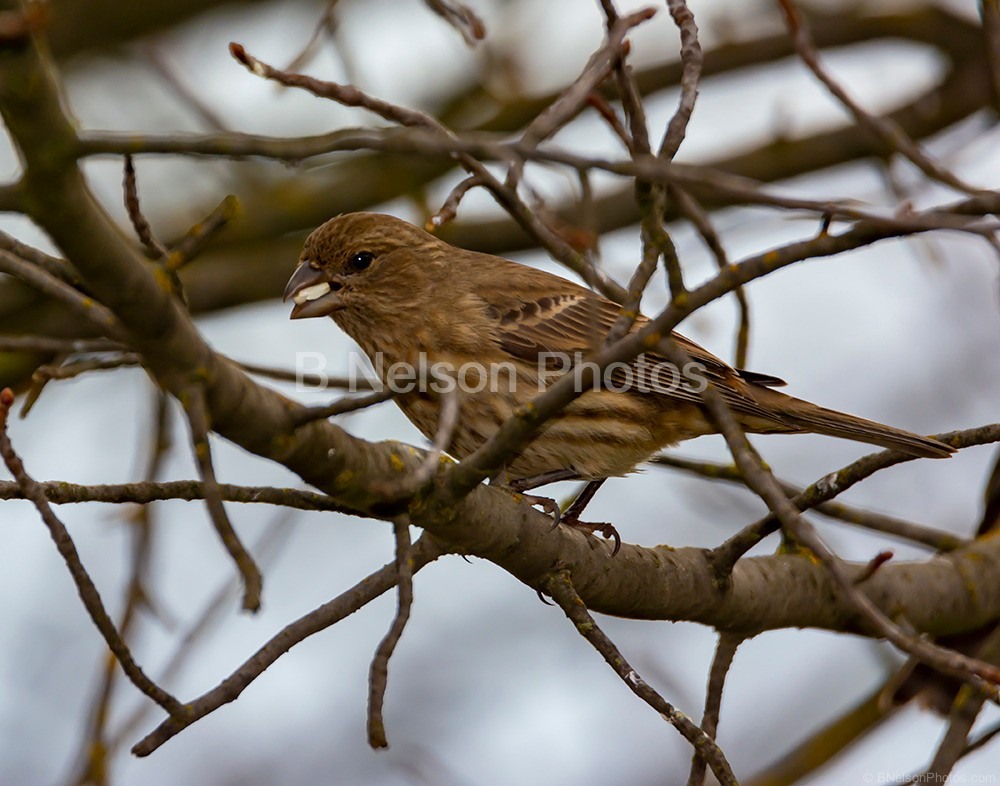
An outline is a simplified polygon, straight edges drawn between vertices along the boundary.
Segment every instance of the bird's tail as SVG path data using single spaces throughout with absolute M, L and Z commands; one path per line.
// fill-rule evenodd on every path
M 791 426 L 793 430 L 821 434 L 870 444 L 920 457 L 937 458 L 947 458 L 955 452 L 953 448 L 935 439 L 918 435 L 890 426 L 819 406 L 769 388 L 754 386 L 753 393 L 759 404 L 775 413 L 775 419 L 779 424 Z

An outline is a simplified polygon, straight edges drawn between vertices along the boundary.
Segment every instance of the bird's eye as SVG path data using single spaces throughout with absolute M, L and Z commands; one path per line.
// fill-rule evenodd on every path
M 348 262 L 349 267 L 355 271 L 362 271 L 370 267 L 375 257 L 373 253 L 367 251 L 363 251 L 352 256 Z

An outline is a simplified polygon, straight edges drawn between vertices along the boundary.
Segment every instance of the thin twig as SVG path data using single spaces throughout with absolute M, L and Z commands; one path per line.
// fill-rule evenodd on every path
M 107 612 L 97 589 L 82 563 L 78 552 L 68 531 L 52 510 L 42 488 L 29 476 L 21 460 L 14 450 L 7 431 L 8 414 L 14 401 L 14 393 L 7 387 L 0 394 L 0 456 L 20 487 L 25 498 L 31 501 L 38 511 L 68 569 L 87 612 L 130 681 L 144 694 L 162 707 L 172 717 L 184 716 L 185 708 L 179 701 L 149 679 L 136 662 Z
M 693 112 L 698 93 L 698 89 L 703 61 L 703 54 L 698 38 L 698 30 L 692 13 L 684 0 L 667 0 L 668 9 L 680 33 L 681 41 L 680 59 L 682 64 L 681 91 L 678 108 L 668 123 L 657 156 L 662 159 L 673 160 L 685 136 L 688 123 Z
M 884 145 L 887 151 L 900 153 L 928 177 L 961 192 L 975 194 L 980 190 L 967 184 L 938 163 L 911 138 L 900 125 L 889 118 L 875 116 L 865 111 L 836 80 L 826 72 L 819 60 L 819 56 L 806 22 L 793 0 L 778 0 L 799 56 L 812 73 L 851 114 L 859 125 L 867 130 Z
M 172 481 L 117 484 L 84 485 L 61 481 L 51 481 L 38 483 L 52 504 L 67 504 L 93 502 L 112 504 L 130 504 L 145 505 L 152 502 L 165 500 L 202 501 L 206 496 L 204 483 L 199 480 Z M 225 501 L 247 504 L 264 504 L 294 508 L 302 510 L 338 512 L 350 515 L 362 515 L 357 511 L 346 507 L 325 494 L 304 490 L 259 486 L 241 486 L 229 484 L 218 484 L 219 493 Z M 17 483 L 0 480 L 0 500 L 25 498 Z
M 429 127 L 406 128 L 348 129 L 317 136 L 288 139 L 240 134 L 122 135 L 111 132 L 90 132 L 82 135 L 80 156 L 130 152 L 169 154 L 209 155 L 240 158 L 258 156 L 294 162 L 334 152 L 363 150 L 426 155 L 470 155 L 486 161 L 510 162 L 519 159 L 564 165 L 577 171 L 592 169 L 623 177 L 681 185 L 712 195 L 713 201 L 728 204 L 762 205 L 788 210 L 813 212 L 838 218 L 865 220 L 908 231 L 925 231 L 936 228 L 969 231 L 985 236 L 997 223 L 985 223 L 983 217 L 990 209 L 979 206 L 971 219 L 959 220 L 938 209 L 911 216 L 894 216 L 872 209 L 864 209 L 861 202 L 842 200 L 816 200 L 776 193 L 760 181 L 707 166 L 665 162 L 648 153 L 629 160 L 613 160 L 573 153 L 554 146 L 531 148 L 509 141 L 507 134 L 471 133 L 458 136 Z M 525 227 L 524 217 L 519 213 L 513 217 Z M 559 253 L 552 252 L 556 259 L 563 261 Z M 980 190 L 979 195 L 994 193 Z
M 954 766 L 965 755 L 969 746 L 968 738 L 985 702 L 989 697 L 967 685 L 960 688 L 949 713 L 949 723 L 927 770 L 922 776 L 911 779 L 912 783 L 947 783 Z M 980 659 L 992 663 L 1000 662 L 1000 628 L 995 628 L 973 653 Z
M 604 341 L 605 345 L 612 345 L 623 337 L 632 327 L 640 314 L 639 310 L 642 297 L 649 282 L 656 269 L 660 254 L 658 247 L 649 241 L 643 231 L 642 254 L 641 261 L 634 271 L 628 285 L 627 294 L 620 313 Z
M 728 632 L 720 632 L 710 670 L 706 693 L 705 705 L 701 727 L 705 734 L 712 740 L 716 739 L 723 692 L 727 675 L 737 650 L 745 639 L 742 635 Z M 702 756 L 694 754 L 687 786 L 703 786 L 706 771 L 706 761 Z
M 668 285 L 672 300 L 682 299 L 688 293 L 684 282 L 679 257 L 672 239 L 662 223 L 666 207 L 666 189 L 661 185 L 637 181 L 636 194 L 642 216 L 641 229 L 643 245 L 652 245 L 662 257 L 667 274 Z
M 82 740 L 77 757 L 80 763 L 76 768 L 78 774 L 71 782 L 78 786 L 104 782 L 109 757 L 113 750 L 109 744 L 108 722 L 119 670 L 115 659 L 110 658 L 105 661 L 87 723 L 89 731 Z M 123 608 L 118 628 L 123 639 L 127 639 L 137 619 L 140 607 L 149 603 L 147 585 L 154 533 L 153 506 L 147 505 L 139 508 L 128 523 L 132 540 L 129 574 L 123 594 Z M 170 415 L 169 398 L 165 392 L 157 389 L 154 435 L 151 445 L 147 468 L 143 476 L 146 481 L 155 481 L 170 445 Z M 161 675 L 160 682 L 167 682 Z
M 110 351 L 123 351 L 124 345 L 107 339 L 64 339 L 45 336 L 0 336 L 0 351 L 7 352 L 25 352 L 52 353 L 65 355 L 91 353 Z
M 621 140 L 626 150 L 630 150 L 632 145 L 632 140 L 614 109 L 604 96 L 599 93 L 594 93 L 588 99 L 588 104 L 594 108 L 598 114 L 607 124 L 618 139 Z
M 164 245 L 157 240 L 148 221 L 142 213 L 139 201 L 134 163 L 131 155 L 124 155 L 123 178 L 124 203 L 131 223 L 146 254 L 150 259 L 160 260 L 166 257 L 167 251 Z
M 809 506 L 825 516 L 909 541 L 925 545 L 937 551 L 947 552 L 966 545 L 969 541 L 951 533 L 884 514 L 869 511 L 839 502 L 828 501 Z M 720 480 L 746 486 L 746 481 L 734 464 L 726 465 L 682 458 L 667 454 L 661 454 L 653 459 L 651 463 L 680 470 L 712 480 Z M 798 506 L 803 489 L 786 481 L 777 480 L 786 495 Z
M 567 571 L 561 571 L 550 575 L 545 584 L 546 591 L 564 612 L 579 632 L 598 652 L 625 683 L 631 691 L 657 712 L 668 722 L 692 745 L 697 755 L 704 759 L 722 786 L 737 786 L 737 781 L 724 754 L 715 741 L 689 718 L 660 696 L 630 665 L 615 645 L 598 626 L 579 596 Z
M 451 2 L 447 0 L 425 0 L 426 6 L 460 33 L 466 44 L 473 46 L 486 37 L 486 31 L 483 22 L 469 7 L 459 2 Z
M 312 407 L 307 407 L 296 413 L 292 420 L 294 426 L 298 427 L 317 420 L 327 419 L 339 415 L 361 410 L 386 401 L 392 398 L 394 394 L 391 390 L 387 389 L 364 396 L 345 396 L 327 405 Z
M 439 209 L 427 219 L 426 226 L 427 231 L 434 231 L 455 218 L 460 202 L 469 191 L 485 184 L 478 176 L 474 175 L 465 178 L 453 187 Z
M 69 363 L 42 365 L 33 373 L 33 380 L 64 380 L 74 378 L 90 371 L 113 370 L 141 365 L 141 358 L 137 353 L 125 352 L 111 356 L 91 358 Z
M 239 201 L 234 195 L 228 195 L 200 222 L 191 227 L 186 233 L 171 249 L 164 263 L 168 271 L 176 271 L 185 265 L 198 255 L 212 237 L 237 216 L 239 212 Z
M 453 141 L 456 136 L 436 119 L 426 113 L 398 106 L 369 95 L 353 86 L 322 81 L 302 75 L 281 71 L 252 56 L 238 43 L 230 43 L 230 51 L 233 57 L 258 76 L 274 80 L 286 85 L 305 89 L 319 97 L 334 100 L 346 106 L 364 108 L 400 125 L 421 129 L 428 129 Z M 535 237 L 555 258 L 580 275 L 593 287 L 614 299 L 621 300 L 624 294 L 618 285 L 607 279 L 592 267 L 588 260 L 539 219 L 533 210 L 520 199 L 514 190 L 505 186 L 479 161 L 466 153 L 458 153 L 456 159 L 471 174 L 479 177 L 485 187 L 521 226 Z M 648 13 L 640 12 L 623 18 L 614 30 L 619 39 L 632 27 L 648 19 Z
M 667 186 L 667 195 L 682 214 L 690 221 L 712 255 L 718 269 L 722 271 L 730 264 L 728 256 L 709 215 L 687 189 L 672 184 Z M 750 325 L 749 305 L 744 286 L 734 288 L 733 294 L 737 302 L 738 316 L 738 324 L 734 355 L 734 366 L 738 369 L 746 368 L 748 364 Z
M 408 517 L 404 516 L 393 522 L 396 545 L 396 562 L 398 601 L 396 613 L 389 630 L 378 646 L 370 667 L 369 678 L 368 718 L 368 744 L 375 749 L 388 747 L 382 711 L 388 679 L 388 664 L 409 619 L 413 600 L 413 568 L 410 554 L 411 546 Z
M 428 483 L 437 471 L 442 455 L 451 443 L 459 423 L 460 401 L 457 389 L 452 389 L 442 392 L 437 426 L 432 446 L 415 470 L 398 482 L 389 482 L 385 484 L 381 495 L 387 500 L 409 497 Z
M 27 417 L 39 399 L 43 391 L 50 381 L 70 379 L 95 370 L 114 370 L 122 368 L 134 367 L 141 364 L 141 359 L 136 353 L 122 352 L 109 357 L 90 358 L 70 363 L 66 354 L 57 355 L 52 363 L 39 366 L 32 374 L 30 388 L 25 396 L 19 416 L 23 419 Z
M 915 456 L 888 450 L 884 450 L 865 456 L 841 469 L 826 475 L 790 499 L 791 504 L 803 511 L 816 507 L 836 497 L 854 485 L 877 472 L 900 463 L 916 460 Z M 773 514 L 759 520 L 735 535 L 711 552 L 710 559 L 722 575 L 728 572 L 736 560 L 764 538 L 780 528 Z M 931 437 L 957 449 L 992 443 L 1000 439 L 1000 424 L 992 424 L 972 429 L 941 433 Z M 918 532 L 912 529 L 905 537 L 919 541 Z
M 226 513 L 221 492 L 216 479 L 209 440 L 209 423 L 203 388 L 199 385 L 191 385 L 182 399 L 190 429 L 194 456 L 204 488 L 205 504 L 213 524 L 224 546 L 238 568 L 244 584 L 242 609 L 256 613 L 260 607 L 263 578 L 258 567 L 239 539 Z
M 1000 721 L 991 727 L 980 733 L 975 739 L 971 740 L 963 750 L 960 759 L 978 750 L 993 741 L 993 739 L 1000 735 Z
M 279 658 L 303 640 L 333 625 L 366 605 L 397 584 L 399 576 L 395 560 L 367 577 L 350 589 L 286 626 L 252 655 L 226 679 L 206 693 L 184 705 L 186 711 L 183 717 L 169 717 L 131 749 L 136 756 L 147 756 L 183 730 L 220 707 L 237 699 L 244 689 L 248 686 Z M 412 570 L 414 574 L 428 564 L 447 552 L 446 547 L 425 533 L 414 545 L 410 554 Z
M 160 681 L 171 682 L 195 652 L 195 643 L 207 633 L 223 616 L 233 596 L 237 595 L 241 588 L 241 580 L 234 576 L 231 580 L 226 580 L 208 600 L 200 612 L 176 640 L 173 653 L 160 671 Z M 272 519 L 253 543 L 253 552 L 258 554 L 262 565 L 267 565 L 274 560 L 281 546 L 286 543 L 294 529 L 288 519 L 288 511 L 284 510 Z M 122 721 L 108 738 L 107 746 L 109 753 L 117 750 L 130 738 L 149 713 L 150 705 L 142 705 Z
M 115 315 L 108 309 L 91 298 L 83 294 L 59 278 L 8 252 L 0 250 L 0 272 L 7 273 L 13 276 L 66 306 L 72 311 L 95 325 L 106 337 L 123 344 L 128 344 L 127 333 Z
M 651 154 L 645 111 L 640 90 L 636 82 L 633 70 L 626 63 L 624 57 L 620 57 L 615 64 L 615 76 L 620 100 L 625 117 L 627 130 L 626 145 L 632 158 Z M 601 0 L 601 5 L 606 17 L 606 28 L 610 37 L 610 32 L 621 20 L 612 0 Z
M 861 571 L 853 578 L 852 583 L 856 586 L 863 584 L 871 578 L 880 568 L 894 557 L 894 553 L 890 551 L 880 551 L 873 557 Z
M 578 77 L 535 117 L 520 136 L 520 145 L 526 148 L 533 148 L 552 136 L 591 105 L 591 99 L 598 87 L 608 79 L 628 51 L 628 43 L 622 34 L 621 20 L 616 20 L 615 24 L 609 25 L 605 44 L 591 55 Z M 516 188 L 525 162 L 520 158 L 510 167 L 505 185 L 509 188 Z M 646 19 L 651 18 L 655 12 L 647 8 Z M 638 19 L 636 24 L 644 20 Z
M 234 361 L 240 368 L 250 374 L 280 381 L 293 382 L 307 387 L 311 390 L 331 389 L 344 389 L 354 392 L 375 390 L 380 383 L 364 377 L 359 378 L 355 376 L 348 377 L 330 376 L 323 373 L 313 373 L 249 363 Z
M 7 251 L 25 261 L 33 264 L 73 287 L 77 289 L 83 289 L 83 281 L 78 271 L 67 260 L 53 256 L 20 241 L 7 233 L 0 231 L 0 249 Z
M 33 374 L 30 383 L 23 399 L 20 414 L 21 419 L 27 418 L 41 396 L 48 384 L 50 378 L 44 375 L 40 376 Z M 52 366 L 57 366 L 67 361 L 69 354 L 57 354 L 52 361 Z

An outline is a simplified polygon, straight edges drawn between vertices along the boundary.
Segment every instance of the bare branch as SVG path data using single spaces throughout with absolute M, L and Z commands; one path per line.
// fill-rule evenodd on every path
M 703 55 L 698 38 L 698 30 L 692 13 L 684 0 L 668 0 L 667 4 L 671 15 L 680 32 L 681 38 L 680 60 L 682 65 L 681 94 L 678 107 L 668 124 L 657 155 L 661 159 L 672 160 L 676 154 L 686 134 L 686 129 L 695 105 L 703 61 Z
M 327 419 L 339 415 L 361 410 L 391 399 L 394 395 L 391 390 L 386 389 L 366 396 L 345 396 L 328 405 L 304 408 L 292 419 L 295 427 L 320 419 Z
M 409 498 L 431 481 L 437 472 L 442 459 L 442 455 L 450 445 L 459 426 L 460 402 L 457 387 L 442 393 L 440 410 L 436 432 L 431 450 L 425 455 L 414 471 L 395 482 L 391 481 L 382 485 L 382 495 L 387 501 Z
M 172 481 L 117 484 L 84 485 L 61 481 L 38 482 L 51 504 L 67 504 L 93 502 L 112 504 L 130 504 L 147 505 L 152 502 L 169 500 L 202 501 L 206 496 L 204 484 L 199 480 Z M 327 511 L 344 513 L 350 515 L 363 515 L 358 511 L 344 506 L 326 494 L 303 490 L 260 486 L 241 486 L 229 484 L 218 484 L 219 492 L 225 501 L 247 504 L 266 504 L 310 511 Z M 0 500 L 25 498 L 19 486 L 12 481 L 0 481 Z
M 434 231 L 455 218 L 460 202 L 469 191 L 477 187 L 483 186 L 484 182 L 477 176 L 473 175 L 463 179 L 451 190 L 439 209 L 427 219 L 426 225 L 427 231 Z
M 82 289 L 83 283 L 79 274 L 67 260 L 54 257 L 20 241 L 4 232 L 0 231 L 0 249 L 7 251 L 17 257 L 36 266 L 74 288 Z
M 598 626 L 577 593 L 567 571 L 551 574 L 545 584 L 546 592 L 553 598 L 583 637 L 592 645 L 624 682 L 628 688 L 678 730 L 683 737 L 694 747 L 696 754 L 706 762 L 722 786 L 737 786 L 737 781 L 722 751 L 710 736 L 664 699 L 638 675 L 615 645 Z
M 199 385 L 192 385 L 181 398 L 189 423 L 194 454 L 204 489 L 205 503 L 213 524 L 223 544 L 235 563 L 243 579 L 244 587 L 242 606 L 244 610 L 255 612 L 260 609 L 262 584 L 263 580 L 259 569 L 252 557 L 246 550 L 232 526 L 224 508 L 222 495 L 216 479 L 209 440 L 209 423 L 203 388 Z
M 195 700 L 185 703 L 183 716 L 168 718 L 131 749 L 136 756 L 147 756 L 186 728 L 217 709 L 234 700 L 275 661 L 298 643 L 320 631 L 329 627 L 363 607 L 398 583 L 399 576 L 395 560 L 367 577 L 350 589 L 286 626 L 273 637 L 220 684 Z M 430 536 L 424 535 L 414 545 L 409 554 L 414 574 L 446 552 L 445 548 Z
M 967 544 L 968 540 L 950 533 L 895 517 L 858 508 L 839 502 L 827 501 L 810 505 L 802 499 L 803 489 L 790 483 L 777 479 L 784 492 L 801 511 L 813 509 L 822 514 L 841 521 L 886 534 L 908 541 L 925 545 L 937 551 L 950 551 Z M 746 486 L 746 481 L 735 465 L 727 465 L 691 460 L 662 453 L 651 461 L 656 465 L 678 469 L 712 480 L 720 480 Z M 850 472 L 850 467 L 839 472 Z
M 197 256 L 207 243 L 224 227 L 237 216 L 239 208 L 239 203 L 235 196 L 229 195 L 200 222 L 189 229 L 187 233 L 172 248 L 165 260 L 165 266 L 168 271 L 178 270 Z
M 888 118 L 880 118 L 865 111 L 823 68 L 805 20 L 793 0 L 778 0 L 799 55 L 808 68 L 828 90 L 852 115 L 860 126 L 864 127 L 883 144 L 888 152 L 898 152 L 904 156 L 928 177 L 961 192 L 977 194 L 979 190 L 967 184 L 943 167 L 909 137 L 899 125 Z
M 442 18 L 460 33 L 464 41 L 470 46 L 474 46 L 481 40 L 485 38 L 486 32 L 484 24 L 476 14 L 467 6 L 460 2 L 453 2 L 449 0 L 425 0 L 426 5 L 436 14 Z
M 145 695 L 161 706 L 173 717 L 183 716 L 185 708 L 179 701 L 149 679 L 136 662 L 107 612 L 97 589 L 82 563 L 68 530 L 54 514 L 42 489 L 27 473 L 21 460 L 13 449 L 7 430 L 8 415 L 14 400 L 14 393 L 8 388 L 0 393 L 0 455 L 24 494 L 36 507 L 68 569 L 87 612 L 130 681 Z
M 949 724 L 943 737 L 926 772 L 921 776 L 914 778 L 911 782 L 948 782 L 950 774 L 957 763 L 967 752 L 969 746 L 968 739 L 974 724 L 982 708 L 989 696 L 965 684 L 958 692 L 949 714 Z M 975 653 L 977 657 L 985 661 L 995 663 L 1000 662 L 1000 628 L 995 628 Z
M 741 635 L 724 632 L 720 632 L 710 670 L 706 693 L 705 705 L 701 727 L 705 734 L 711 739 L 716 739 L 723 692 L 727 675 L 737 650 L 745 639 Z M 706 760 L 701 756 L 696 754 L 693 758 L 687 786 L 703 786 L 706 771 Z
M 117 748 L 109 745 L 108 725 L 118 676 L 117 660 L 106 658 L 92 706 L 89 711 L 88 732 L 81 741 L 77 757 L 80 763 L 77 777 L 71 782 L 76 786 L 84 786 L 105 780 L 109 755 Z M 130 571 L 123 594 L 123 609 L 118 627 L 122 639 L 128 638 L 137 620 L 140 607 L 151 604 L 147 587 L 155 533 L 152 506 L 142 506 L 128 523 L 132 540 Z M 155 397 L 156 403 L 154 433 L 144 479 L 155 481 L 170 446 L 170 410 L 168 394 L 158 390 Z
M 862 480 L 883 469 L 915 459 L 911 456 L 892 451 L 881 451 L 866 456 L 838 471 L 826 475 L 789 500 L 792 504 L 804 511 L 834 498 Z M 778 524 L 774 517 L 767 516 L 732 537 L 712 552 L 712 560 L 723 574 L 734 564 L 736 560 L 766 536 L 778 530 Z M 935 439 L 958 449 L 994 442 L 996 437 L 1000 436 L 1000 423 L 967 430 L 949 432 L 933 435 Z M 910 530 L 904 537 L 920 540 L 918 531 Z
M 141 244 L 149 259 L 158 260 L 165 258 L 167 254 L 167 250 L 155 237 L 148 221 L 143 214 L 140 207 L 134 165 L 131 155 L 125 155 L 124 160 L 124 172 L 123 181 L 124 203 L 130 220 Z
M 382 711 L 388 675 L 388 664 L 409 619 L 413 600 L 413 568 L 410 555 L 411 547 L 408 517 L 403 517 L 393 522 L 396 545 L 396 564 L 398 599 L 397 611 L 389 630 L 378 646 L 370 667 L 369 677 L 368 744 L 375 749 L 388 747 Z
M 22 351 L 44 353 L 50 353 L 64 355 L 111 351 L 120 351 L 125 348 L 122 344 L 106 339 L 68 339 L 52 338 L 45 336 L 0 336 L 0 351 L 7 352 L 15 352 Z
M 208 600 L 198 614 L 192 616 L 192 621 L 177 638 L 174 651 L 162 669 L 160 679 L 165 682 L 173 679 L 195 652 L 195 644 L 220 620 L 231 601 L 241 591 L 241 580 L 236 576 L 225 582 Z M 260 556 L 261 563 L 266 564 L 275 558 L 281 546 L 287 542 L 289 536 L 294 530 L 287 519 L 287 515 L 278 515 L 270 522 L 253 544 L 253 551 Z M 138 708 L 123 720 L 108 738 L 107 745 L 109 751 L 116 751 L 130 738 L 148 715 L 149 705 Z
M 708 214 L 691 194 L 681 186 L 667 185 L 667 194 L 679 210 L 693 225 L 714 258 L 717 268 L 721 271 L 729 265 L 729 259 L 721 240 Z M 733 292 L 738 308 L 738 324 L 734 355 L 734 366 L 739 369 L 746 368 L 748 360 L 750 325 L 749 305 L 744 287 L 737 287 Z
M 0 251 L 0 271 L 12 275 L 58 301 L 99 328 L 104 335 L 120 343 L 127 343 L 128 339 L 127 333 L 115 315 L 108 309 L 50 273 L 35 266 L 6 251 Z
M 116 370 L 122 368 L 139 366 L 142 360 L 137 354 L 126 352 L 111 356 L 86 359 L 70 363 L 54 364 L 45 365 L 38 368 L 33 376 L 36 381 L 61 380 L 70 379 L 91 371 L 102 370 Z
M 319 97 L 331 99 L 346 106 L 365 108 L 388 120 L 410 127 L 428 129 L 451 140 L 455 135 L 427 113 L 401 107 L 371 96 L 352 86 L 323 81 L 274 68 L 247 53 L 241 45 L 232 42 L 230 49 L 232 56 L 257 75 L 289 86 L 303 88 Z M 583 277 L 589 284 L 612 297 L 621 298 L 621 288 L 601 276 L 589 265 L 588 261 L 541 221 L 513 190 L 501 183 L 480 161 L 461 152 L 457 157 L 460 164 L 471 174 L 476 176 L 523 228 L 536 236 L 553 256 Z M 644 20 L 645 15 L 640 13 L 623 19 L 618 29 L 619 36 L 623 36 L 630 27 Z
M 314 390 L 330 388 L 339 389 L 347 389 L 353 392 L 357 390 L 369 391 L 374 388 L 373 382 L 367 378 L 343 377 L 334 377 L 323 374 L 314 374 L 297 370 L 292 370 L 248 363 L 236 362 L 238 367 L 250 374 L 280 381 L 284 381 L 307 385 Z

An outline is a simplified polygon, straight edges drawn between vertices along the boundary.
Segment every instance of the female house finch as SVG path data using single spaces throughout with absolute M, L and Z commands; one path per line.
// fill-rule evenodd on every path
M 513 412 L 584 355 L 600 347 L 620 312 L 620 306 L 563 278 L 494 256 L 459 249 L 400 219 L 375 213 L 352 213 L 329 220 L 310 235 L 284 296 L 295 300 L 291 318 L 330 316 L 365 351 L 389 388 L 400 383 L 399 369 L 441 368 L 395 398 L 405 414 L 426 437 L 433 439 L 438 428 L 442 389 L 432 384 L 451 374 L 461 412 L 447 451 L 461 460 L 482 445 Z M 660 449 L 716 430 L 701 412 L 698 382 L 713 381 L 745 431 L 760 433 L 818 433 L 865 442 L 919 456 L 946 457 L 954 451 L 941 442 L 811 404 L 774 390 L 782 380 L 736 369 L 676 333 L 674 337 L 697 365 L 681 374 L 661 356 L 651 352 L 605 372 L 601 389 L 589 389 L 544 425 L 535 439 L 507 464 L 508 478 L 529 478 L 559 472 L 594 481 L 627 473 Z M 415 370 L 403 379 L 416 382 L 421 375 Z M 648 322 L 639 316 L 633 330 Z

